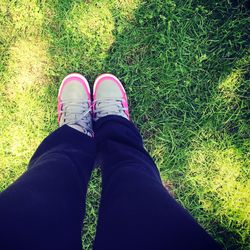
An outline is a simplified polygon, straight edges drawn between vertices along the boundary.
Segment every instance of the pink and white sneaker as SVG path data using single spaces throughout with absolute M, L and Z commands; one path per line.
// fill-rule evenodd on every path
M 59 126 L 67 125 L 89 136 L 93 137 L 92 120 L 92 114 L 91 97 L 89 84 L 85 77 L 80 74 L 76 73 L 72 73 L 64 78 L 60 87 L 58 95 L 58 118 Z
M 121 116 L 129 120 L 130 118 L 128 107 L 128 102 L 125 90 L 122 84 L 117 77 L 111 74 L 106 74 L 101 75 L 96 78 L 93 89 L 93 118 L 96 122 L 99 119 L 108 115 L 116 115 Z

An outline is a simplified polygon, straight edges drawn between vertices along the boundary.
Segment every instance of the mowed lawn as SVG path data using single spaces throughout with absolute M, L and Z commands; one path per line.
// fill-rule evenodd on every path
M 39 0 L 1 0 L 0 5 L 0 192 L 6 188 L 23 173 L 32 154 L 43 138 L 57 128 L 56 98 L 59 85 L 66 74 L 76 72 L 84 74 L 92 84 L 97 75 L 104 72 L 110 72 L 117 75 L 125 85 L 129 99 L 132 118 L 141 131 L 147 148 L 157 163 L 164 183 L 173 195 L 225 249 L 250 249 L 249 237 L 250 227 L 250 130 L 249 31 L 249 5 L 247 1 L 217 0 L 143 0 Z M 100 170 L 96 169 L 93 174 L 89 187 L 87 209 L 83 238 L 83 249 L 91 249 L 94 236 L 101 188 Z

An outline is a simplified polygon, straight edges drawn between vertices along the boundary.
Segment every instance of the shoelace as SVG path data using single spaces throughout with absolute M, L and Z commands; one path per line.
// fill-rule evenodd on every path
M 88 113 L 90 113 L 92 109 L 92 106 L 91 106 L 89 101 L 81 102 L 69 102 L 71 101 L 64 100 L 64 102 L 61 102 L 63 108 L 60 113 L 65 115 L 63 116 L 64 120 L 64 124 L 81 124 L 79 125 L 85 124 L 89 127 L 91 126 L 91 122 L 88 116 Z
M 121 113 L 122 111 L 125 116 L 125 112 L 123 112 L 129 109 L 122 106 L 122 103 L 123 99 L 121 98 L 119 99 L 97 99 L 94 101 L 93 102 L 93 106 L 96 105 L 96 107 L 94 111 L 94 115 L 95 113 L 99 119 L 100 118 L 110 114 L 115 115 L 121 115 Z

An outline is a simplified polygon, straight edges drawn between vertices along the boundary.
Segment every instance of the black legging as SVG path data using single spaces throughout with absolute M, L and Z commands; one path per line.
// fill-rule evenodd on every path
M 81 250 L 81 234 L 84 216 L 86 191 L 90 175 L 97 155 L 101 162 L 102 170 L 102 184 L 103 188 L 96 236 L 93 249 L 110 250 L 140 250 L 150 249 L 155 250 L 166 249 L 194 249 L 207 250 L 220 249 L 216 243 L 197 223 L 168 193 L 163 186 L 157 169 L 152 159 L 144 149 L 140 134 L 132 123 L 122 117 L 114 116 L 107 116 L 99 120 L 95 125 L 95 137 L 91 138 L 67 126 L 63 126 L 47 137 L 41 144 L 32 158 L 27 171 L 13 184 L 0 194 L 0 249 L 5 250 L 19 249 L 70 250 Z

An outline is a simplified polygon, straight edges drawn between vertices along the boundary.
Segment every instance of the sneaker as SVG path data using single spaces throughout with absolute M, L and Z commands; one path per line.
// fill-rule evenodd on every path
M 103 74 L 98 76 L 94 83 L 93 92 L 93 118 L 96 122 L 99 119 L 108 115 L 116 115 L 121 116 L 129 120 L 130 120 L 129 112 L 128 107 L 128 102 L 125 90 L 122 84 L 117 77 L 111 74 Z
M 92 114 L 91 99 L 90 88 L 88 82 L 85 77 L 77 73 L 72 73 L 74 74 L 70 74 L 64 78 L 60 87 L 58 97 L 58 118 L 59 126 L 67 125 L 91 137 L 93 136 L 92 121 Z

